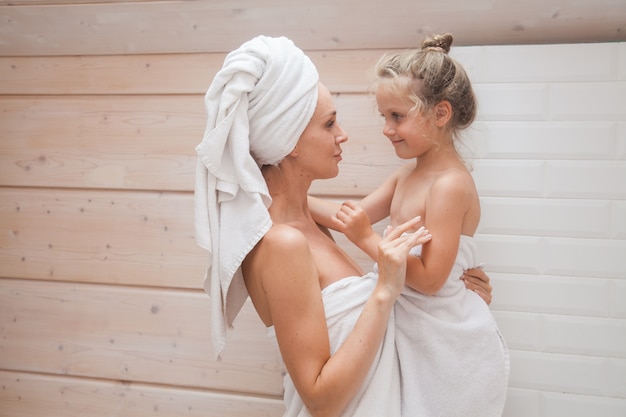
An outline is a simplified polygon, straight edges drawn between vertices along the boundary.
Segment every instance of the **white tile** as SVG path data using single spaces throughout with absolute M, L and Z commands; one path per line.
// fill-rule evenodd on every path
M 626 80 L 626 42 L 621 42 L 616 44 L 618 59 L 618 80 L 622 80 L 622 81 Z
M 546 45 L 495 46 L 485 48 L 484 55 L 485 60 L 483 74 L 487 82 L 535 82 L 552 81 L 556 82 L 573 81 L 608 81 L 616 79 L 617 69 L 617 45 L 606 43 L 604 44 L 580 44 Z
M 545 164 L 545 195 L 550 197 L 575 198 L 620 199 L 626 199 L 626 161 L 606 161 L 601 160 L 597 161 L 550 161 Z
M 607 395 L 614 397 L 618 397 L 626 400 L 626 360 L 619 358 L 612 358 L 608 360 L 609 374 L 609 388 Z
M 611 227 L 611 237 L 618 239 L 626 239 L 626 201 L 623 200 L 619 201 L 613 201 L 612 204 Z
M 614 398 L 603 396 L 578 395 L 574 394 L 555 392 L 543 392 L 539 394 L 541 398 L 541 417 L 589 417 L 593 416 L 604 417 L 624 417 L 626 414 L 626 399 L 622 398 Z
M 474 86 L 478 104 L 478 109 L 477 120 L 545 120 L 548 115 L 548 84 L 478 84 Z
M 545 269 L 542 250 L 544 250 L 540 237 L 521 237 L 517 236 L 513 237 L 504 235 L 490 235 L 483 234 L 474 236 L 478 247 L 479 262 L 484 262 L 488 271 L 492 272 L 518 273 L 527 274 L 540 274 Z
M 544 196 L 544 175 L 545 165 L 544 161 L 526 160 L 477 160 L 473 162 L 473 168 L 472 175 L 476 184 L 478 191 L 481 196 L 536 197 Z
M 509 348 L 513 350 L 543 351 L 542 341 L 543 316 L 539 314 L 518 313 L 493 311 L 494 316 L 498 324 L 499 329 Z
M 576 394 L 603 396 L 610 390 L 608 377 L 609 369 L 609 364 L 606 359 L 586 356 L 531 352 L 511 350 L 511 373 L 509 387 L 535 389 L 543 391 L 566 392 Z
M 548 115 L 550 120 L 581 120 L 622 121 L 626 120 L 626 81 L 615 81 L 613 82 L 579 83 L 553 83 L 549 85 L 549 106 Z
M 541 342 L 545 351 L 599 357 L 626 358 L 626 321 L 617 319 L 603 318 L 593 318 L 578 316 L 548 315 L 542 315 L 542 338 Z
M 475 123 L 475 127 L 469 131 L 467 142 L 482 141 L 480 158 L 529 159 L 615 159 L 618 152 L 618 126 L 616 122 L 602 122 L 570 121 L 565 122 L 539 121 L 481 121 Z
M 469 78 L 473 85 L 483 82 L 491 82 L 483 75 L 484 67 L 484 47 L 480 46 L 471 46 L 455 47 L 453 46 L 450 51 L 449 55 L 463 66 Z
M 609 295 L 609 315 L 615 318 L 626 319 L 626 276 L 619 279 L 610 280 L 609 285 L 610 290 Z
M 539 403 L 540 391 L 534 390 L 514 388 L 509 388 L 508 391 L 504 411 L 502 417 L 541 417 L 539 409 Z
M 614 218 L 622 214 L 626 215 L 626 203 L 623 211 L 616 212 L 610 200 L 547 199 L 538 198 L 481 197 L 481 221 L 478 229 L 478 233 L 517 235 L 572 237 L 612 237 L 615 231 L 612 221 L 611 213 L 615 212 Z
M 620 317 L 617 311 L 620 307 L 611 308 L 619 299 L 619 292 L 614 284 L 617 280 L 594 278 L 589 278 L 569 276 L 563 277 L 544 275 L 526 275 L 491 272 L 491 265 L 487 264 L 486 269 L 490 275 L 493 288 L 493 300 L 490 307 L 498 320 L 501 314 L 518 314 L 518 312 L 547 313 L 566 315 L 574 315 L 592 317 Z M 621 318 L 626 318 L 626 287 L 626 281 L 624 281 L 621 290 Z M 610 301 L 615 298 L 615 302 Z
M 552 275 L 579 276 L 613 278 L 626 279 L 626 240 L 594 239 L 546 238 L 541 243 L 542 248 L 543 262 L 545 269 L 544 273 Z
M 626 160 L 626 122 L 619 122 L 618 125 L 617 137 L 615 157 L 617 159 Z

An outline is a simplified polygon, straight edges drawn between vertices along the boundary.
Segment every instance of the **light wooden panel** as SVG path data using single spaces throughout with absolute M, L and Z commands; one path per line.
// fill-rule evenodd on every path
M 201 140 L 206 121 L 201 95 L 153 96 L 128 96 L 18 96 L 0 97 L 0 171 L 0 185 L 13 186 L 111 188 L 128 189 L 193 191 L 196 157 L 195 147 Z M 352 139 L 345 144 L 340 176 L 335 179 L 316 183 L 311 192 L 323 194 L 361 196 L 367 194 L 400 163 L 388 142 L 382 135 L 379 117 L 375 115 L 372 98 L 368 95 L 341 94 L 335 99 L 341 123 Z
M 195 147 L 201 138 L 205 122 L 202 96 L 111 96 L 95 97 L 76 96 L 17 97 L 0 98 L 1 117 L 0 145 L 1 163 L 0 182 L 5 185 L 22 185 L 173 190 L 191 190 L 193 186 L 193 174 L 195 167 Z
M 4 24 L 0 25 L 0 55 L 103 55 L 133 53 L 221 52 L 232 50 L 246 40 L 259 34 L 288 36 L 303 48 L 311 50 L 331 50 L 412 47 L 427 33 L 449 31 L 456 35 L 459 45 L 584 42 L 626 40 L 626 6 L 622 0 L 597 0 L 593 2 L 570 2 L 566 4 L 559 0 L 520 2 L 516 0 L 494 0 L 432 2 L 424 0 L 396 3 L 354 0 L 282 1 L 261 2 L 254 0 L 233 0 L 228 2 L 204 0 L 200 1 L 167 1 L 76 4 L 66 1 L 38 6 L 32 4 L 0 6 L 0 15 Z
M 193 193 L 130 192 L 107 190 L 66 190 L 0 188 L 0 277 L 142 286 L 201 289 L 209 254 L 195 244 Z M 359 250 L 339 235 L 337 241 L 367 270 L 371 270 L 371 261 Z
M 226 53 L 198 53 L 191 54 L 118 55 L 96 56 L 40 56 L 24 57 L 18 56 L 0 57 L 0 94 L 42 95 L 49 94 L 204 94 L 216 72 L 221 68 Z M 305 51 L 317 67 L 322 82 L 335 93 L 357 92 L 362 93 L 366 91 L 371 81 L 370 70 L 378 59 L 387 50 L 349 50 L 345 51 Z
M 25 416 L 68 417 L 82 416 L 97 417 L 121 416 L 128 417 L 144 417 L 150 415 L 156 415 L 164 417 L 280 417 L 285 410 L 280 399 L 213 392 L 207 390 L 171 387 L 133 383 L 126 381 L 110 381 L 5 371 L 0 371 L 0 416 L 7 417 Z
M 53 190 L 0 188 L 0 275 L 6 277 L 85 282 L 103 282 L 115 284 L 188 288 L 201 288 L 208 255 L 195 242 L 193 226 L 193 196 L 189 193 L 127 192 L 109 191 Z
M 282 394 L 282 367 L 279 353 L 274 341 L 269 337 L 251 305 L 247 304 L 235 323 L 235 330 L 229 333 L 227 344 L 220 362 L 214 358 L 210 341 L 210 301 L 207 295 L 200 291 L 165 290 L 2 279 L 0 283 L 0 327 L 2 331 L 0 342 L 0 369 L 162 384 L 185 387 L 197 387 L 244 393 L 270 395 L 279 398 Z

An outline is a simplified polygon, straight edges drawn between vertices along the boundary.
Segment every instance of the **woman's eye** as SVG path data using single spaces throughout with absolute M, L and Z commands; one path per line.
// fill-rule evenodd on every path
M 328 127 L 326 128 L 332 128 L 335 124 L 335 120 L 331 120 L 329 121 L 328 122 L 326 126 Z

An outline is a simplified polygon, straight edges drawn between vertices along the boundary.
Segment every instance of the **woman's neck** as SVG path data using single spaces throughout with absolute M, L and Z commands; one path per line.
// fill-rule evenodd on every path
M 312 221 L 312 217 L 309 210 L 307 200 L 307 195 L 311 182 L 303 180 L 302 176 L 296 175 L 288 164 L 281 164 L 277 166 L 264 166 L 262 172 L 269 190 L 272 201 L 269 210 L 273 223 L 298 223 Z

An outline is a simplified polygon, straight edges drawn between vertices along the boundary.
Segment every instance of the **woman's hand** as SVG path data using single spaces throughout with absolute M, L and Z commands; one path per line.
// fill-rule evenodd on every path
M 423 227 L 413 233 L 407 233 L 408 230 L 414 230 L 421 218 L 416 217 L 396 227 L 388 226 L 384 238 L 378 243 L 378 260 L 379 282 L 389 288 L 393 297 L 397 297 L 403 289 L 406 277 L 407 257 L 412 247 L 431 241 L 431 236 L 427 229 Z
M 489 305 L 492 300 L 492 288 L 489 277 L 482 268 L 470 268 L 464 272 L 461 278 L 464 282 L 467 288 L 475 292 Z

